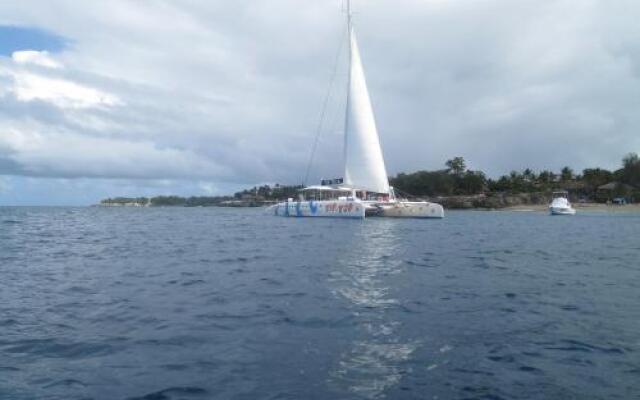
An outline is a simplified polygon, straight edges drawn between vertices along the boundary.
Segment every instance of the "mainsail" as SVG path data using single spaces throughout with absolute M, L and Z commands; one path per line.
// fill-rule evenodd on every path
M 346 184 L 356 188 L 379 193 L 389 193 L 389 184 L 372 108 L 367 87 L 363 68 L 353 28 L 349 22 L 350 50 L 350 67 L 345 129 L 345 141 L 344 145 L 345 169 L 344 179 Z

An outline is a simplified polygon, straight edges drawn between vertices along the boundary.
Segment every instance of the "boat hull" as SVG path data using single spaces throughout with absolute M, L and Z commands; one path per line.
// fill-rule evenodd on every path
M 289 201 L 276 204 L 273 208 L 275 216 L 292 217 L 322 217 L 345 218 L 363 219 L 365 216 L 365 207 L 360 201 L 346 200 L 333 200 L 311 201 L 302 200 L 304 201 Z
M 444 209 L 440 204 L 427 202 L 419 202 L 397 201 L 398 202 L 386 203 L 378 203 L 377 205 L 382 210 L 376 215 L 381 217 L 404 218 L 435 218 L 437 219 L 444 218 Z
M 551 215 L 574 215 L 576 214 L 576 210 L 572 208 L 562 207 L 549 207 L 549 211 Z

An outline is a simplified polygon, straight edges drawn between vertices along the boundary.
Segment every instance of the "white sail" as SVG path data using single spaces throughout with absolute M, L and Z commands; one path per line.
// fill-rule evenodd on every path
M 361 189 L 379 193 L 389 193 L 389 184 L 372 108 L 367 87 L 363 68 L 353 27 L 349 26 L 350 40 L 350 65 L 348 95 L 346 115 L 344 152 L 345 156 L 345 172 L 344 176 L 345 184 Z

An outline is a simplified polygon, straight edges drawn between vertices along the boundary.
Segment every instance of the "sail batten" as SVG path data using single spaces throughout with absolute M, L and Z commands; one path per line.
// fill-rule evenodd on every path
M 389 184 L 371 103 L 355 34 L 353 27 L 349 25 L 350 54 L 349 79 L 345 128 L 345 172 L 344 176 L 345 184 L 369 191 L 380 193 L 389 193 Z

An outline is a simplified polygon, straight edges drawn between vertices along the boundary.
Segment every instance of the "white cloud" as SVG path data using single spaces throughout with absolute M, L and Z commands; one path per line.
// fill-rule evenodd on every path
M 15 51 L 12 54 L 12 60 L 18 64 L 29 64 L 36 65 L 44 67 L 57 69 L 62 68 L 62 64 L 53 59 L 47 51 L 25 50 Z
M 87 87 L 74 82 L 62 79 L 51 78 L 33 73 L 21 71 L 14 73 L 14 86 L 9 90 L 13 92 L 18 100 L 28 102 L 28 101 L 39 100 L 49 102 L 61 108 L 87 108 L 92 107 L 122 105 L 122 103 L 117 97 L 93 88 Z

